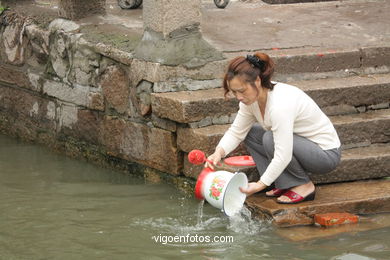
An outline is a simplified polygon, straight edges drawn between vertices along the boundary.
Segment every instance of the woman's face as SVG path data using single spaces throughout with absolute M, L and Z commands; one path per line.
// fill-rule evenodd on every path
M 238 100 L 246 105 L 249 105 L 257 101 L 259 95 L 261 90 L 260 83 L 260 79 L 258 78 L 255 82 L 256 88 L 254 88 L 251 84 L 246 82 L 241 78 L 236 76 L 231 80 L 228 83 L 229 89 Z

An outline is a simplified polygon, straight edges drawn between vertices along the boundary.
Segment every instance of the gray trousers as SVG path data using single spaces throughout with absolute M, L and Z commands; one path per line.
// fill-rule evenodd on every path
M 317 174 L 321 174 L 333 171 L 340 162 L 341 154 L 341 149 L 337 148 L 328 150 L 323 150 L 315 143 L 301 136 L 293 134 L 293 153 L 292 160 L 281 174 L 275 181 L 275 187 L 281 189 L 287 189 L 310 182 L 309 175 L 312 173 Z M 274 155 L 274 142 L 272 132 L 264 130 L 259 124 L 254 124 L 245 139 L 244 142 L 250 154 L 254 160 L 260 176 L 265 172 Z

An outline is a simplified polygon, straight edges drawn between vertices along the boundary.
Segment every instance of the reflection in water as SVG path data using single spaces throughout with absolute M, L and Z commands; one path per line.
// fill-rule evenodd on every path
M 202 204 L 192 197 L 188 198 L 171 186 L 163 184 L 147 184 L 144 180 L 130 175 L 126 175 L 51 153 L 42 147 L 22 143 L 0 135 L 0 259 L 188 259 L 241 259 L 245 258 L 278 259 L 350 259 L 351 256 L 363 259 L 386 259 L 390 254 L 390 228 L 357 233 L 349 233 L 326 239 L 320 239 L 297 243 L 289 241 L 277 235 L 274 228 L 268 223 L 252 219 L 249 212 L 245 207 L 238 215 L 228 218 L 219 211 L 207 204 Z M 232 237 L 230 241 L 191 241 L 164 243 L 155 240 L 164 236 L 203 237 Z

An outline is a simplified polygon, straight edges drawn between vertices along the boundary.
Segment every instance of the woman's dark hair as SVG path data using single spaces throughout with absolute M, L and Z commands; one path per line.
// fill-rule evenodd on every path
M 223 87 L 225 91 L 225 97 L 229 91 L 228 82 L 237 76 L 241 77 L 245 82 L 250 83 L 252 87 L 256 88 L 255 82 L 258 76 L 260 78 L 262 87 L 273 90 L 274 85 L 271 81 L 271 78 L 274 72 L 274 64 L 271 58 L 267 54 L 259 52 L 257 52 L 253 55 L 249 55 L 246 57 L 240 56 L 235 58 L 229 63 L 228 68 L 223 80 Z

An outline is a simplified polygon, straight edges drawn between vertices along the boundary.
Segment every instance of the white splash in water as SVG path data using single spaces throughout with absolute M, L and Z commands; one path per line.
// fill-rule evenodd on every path
M 252 219 L 251 214 L 251 212 L 245 207 L 243 207 L 239 212 L 234 215 L 229 217 L 229 220 L 228 229 L 238 233 L 245 233 L 243 234 L 253 235 L 259 233 L 262 229 L 263 227 L 262 222 Z

